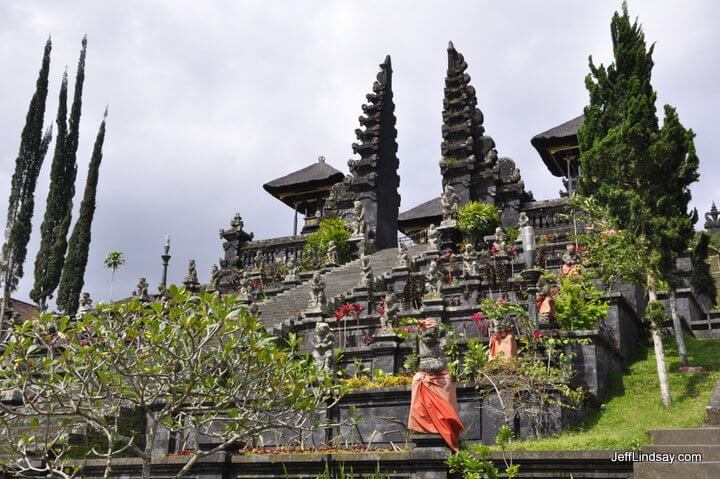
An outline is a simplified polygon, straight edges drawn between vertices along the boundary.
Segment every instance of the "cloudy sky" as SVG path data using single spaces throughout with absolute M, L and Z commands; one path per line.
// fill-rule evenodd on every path
M 103 255 L 113 249 L 124 251 L 128 263 L 119 271 L 115 297 L 130 293 L 141 275 L 154 287 L 160 281 L 162 241 L 166 233 L 172 236 L 170 280 L 181 281 L 190 258 L 196 258 L 202 281 L 222 252 L 217 233 L 237 210 L 257 239 L 292 233 L 292 211 L 263 191 L 261 184 L 313 162 L 321 154 L 336 168 L 346 171 L 361 105 L 385 54 L 392 55 L 399 148 L 402 210 L 440 194 L 440 125 L 448 39 L 465 55 L 488 133 L 494 137 L 501 155 L 514 158 L 536 199 L 555 197 L 562 184 L 547 171 L 528 141 L 533 135 L 579 114 L 588 99 L 583 81 L 589 53 L 600 63 L 610 59 L 609 21 L 620 1 L 392 1 L 210 1 L 142 0 L 115 2 L 3 0 L 0 4 L 0 92 L 0 208 L 3 218 L 15 156 L 46 38 L 52 36 L 51 88 L 45 122 L 54 120 L 61 74 L 67 65 L 73 78 L 82 35 L 88 35 L 88 52 L 79 154 L 78 207 L 94 138 L 106 103 L 110 109 L 86 286 L 95 299 L 108 299 L 110 275 L 102 266 Z M 659 104 L 675 104 L 685 125 L 696 130 L 702 180 L 693 187 L 693 205 L 702 213 L 719 197 L 716 159 L 720 151 L 717 118 L 720 107 L 716 64 L 720 2 L 631 0 L 630 13 L 639 16 L 649 40 L 656 42 L 654 80 Z M 35 226 L 26 268 L 30 273 L 39 241 L 39 225 L 45 205 L 51 157 L 46 158 L 36 196 Z M 25 300 L 33 282 L 29 273 L 21 282 L 18 297 Z

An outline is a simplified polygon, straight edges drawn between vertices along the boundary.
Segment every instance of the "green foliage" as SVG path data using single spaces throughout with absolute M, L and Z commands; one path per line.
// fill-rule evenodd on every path
M 296 428 L 311 429 L 324 427 L 312 421 L 312 414 L 320 404 L 336 404 L 341 390 L 330 375 L 316 367 L 312 358 L 286 346 L 267 333 L 263 323 L 249 314 L 244 304 L 235 297 L 207 293 L 193 294 L 183 288 L 169 286 L 164 302 L 130 302 L 98 305 L 96 309 L 74 320 L 45 313 L 36 319 L 19 325 L 0 356 L 0 392 L 25 387 L 38 393 L 30 399 L 38 415 L 52 417 L 68 414 L 67 407 L 71 404 L 74 422 L 112 439 L 113 450 L 99 451 L 114 456 L 124 443 L 149 465 L 152 441 L 161 426 L 181 434 L 198 434 L 212 424 L 220 444 L 229 445 L 243 438 L 252 438 L 265 431 L 284 426 L 284 418 L 292 417 Z M 133 431 L 119 430 L 117 418 L 127 408 L 141 410 L 147 418 L 147 428 Z M 14 404 L 4 417 L 9 418 L 26 410 L 29 404 Z M 196 460 L 199 452 L 193 451 L 188 460 Z
M 3 305 L 10 297 L 10 293 L 16 289 L 19 280 L 24 274 L 23 266 L 27 255 L 27 245 L 29 241 L 32 227 L 32 218 L 34 211 L 34 194 L 37 184 L 37 179 L 52 137 L 50 130 L 43 134 L 43 126 L 48 88 L 48 79 L 50 63 L 51 42 L 48 38 L 44 48 L 42 63 L 36 83 L 36 88 L 30 103 L 22 133 L 19 150 L 11 183 L 5 232 L 5 242 L 2 248 L 2 261 Z
M 496 206 L 491 204 L 476 201 L 472 201 L 461 206 L 458 211 L 458 215 L 457 226 L 463 233 L 467 234 L 473 238 L 477 238 L 492 233 L 496 227 L 500 225 L 500 212 Z
M 83 38 L 76 76 L 73 100 L 70 113 L 69 123 L 66 123 L 67 109 L 67 76 L 63 76 L 57 118 L 58 134 L 50 175 L 50 184 L 43 221 L 41 225 L 41 243 L 35 260 L 34 285 L 30 295 L 35 302 L 44 307 L 46 299 L 51 296 L 59 284 L 67 250 L 67 237 L 71 222 L 77 165 L 76 159 L 79 139 L 79 126 L 81 110 L 87 40 Z
M 320 223 L 318 230 L 308 235 L 307 240 L 303 249 L 303 258 L 312 262 L 322 262 L 327 253 L 328 246 L 333 240 L 337 248 L 340 262 L 343 263 L 347 262 L 349 258 L 349 250 L 348 241 L 350 234 L 350 230 L 346 222 L 342 218 L 334 217 L 332 218 L 324 218 Z
M 507 301 L 503 299 L 484 298 L 480 301 L 480 305 L 485 316 L 492 319 L 497 320 L 501 319 L 509 315 L 527 317 L 528 313 L 526 308 L 517 303 Z
M 462 365 L 462 374 L 461 379 L 477 382 L 482 377 L 481 373 L 483 369 L 487 364 L 488 360 L 488 347 L 477 338 L 472 338 L 467 341 L 467 349 L 464 355 Z
M 607 316 L 608 304 L 601 299 L 602 292 L 596 289 L 592 281 L 585 272 L 581 274 L 569 276 L 561 279 L 557 295 L 555 299 L 556 313 L 557 320 L 561 328 L 565 330 L 597 329 L 598 321 Z
M 466 449 L 458 452 L 449 457 L 446 461 L 451 473 L 462 473 L 464 479 L 496 479 L 501 477 L 510 478 L 518 477 L 520 466 L 512 463 L 512 456 L 507 454 L 513 435 L 513 431 L 505 424 L 501 426 L 496 437 L 496 444 L 501 448 L 504 465 L 504 471 L 496 467 L 491 457 L 491 451 L 488 446 L 481 444 L 475 444 L 471 445 Z
M 647 277 L 649 273 L 659 274 L 657 267 L 659 263 L 657 253 L 651 250 L 647 241 L 625 229 L 619 229 L 612 219 L 609 209 L 601 205 L 592 198 L 576 195 L 573 198 L 573 206 L 578 210 L 586 224 L 586 233 L 579 234 L 576 239 L 586 249 L 583 253 L 583 267 L 589 275 L 602 281 L 605 289 L 611 289 L 620 281 L 647 286 Z
M 667 318 L 668 317 L 666 308 L 664 303 L 660 301 L 655 300 L 648 303 L 645 310 L 645 319 L 652 327 L 656 328 L 660 328 Z
M 606 208 L 614 223 L 630 237 L 639 237 L 653 256 L 641 256 L 657 273 L 657 279 L 667 279 L 672 271 L 675 256 L 685 250 L 692 235 L 696 212 L 688 213 L 688 204 L 691 198 L 689 186 L 698 179 L 698 159 L 695 152 L 693 132 L 683 127 L 674 108 L 666 105 L 664 109 L 664 125 L 660 127 L 655 105 L 656 95 L 651 83 L 653 45 L 648 49 L 640 25 L 630 20 L 625 3 L 621 14 L 616 12 L 611 22 L 614 62 L 607 67 L 596 67 L 590 57 L 590 73 L 585 80 L 591 101 L 584 111 L 585 120 L 578 133 L 582 173 L 579 187 L 582 194 L 589 195 Z M 651 282 L 655 275 L 647 275 Z
M 515 442 L 511 445 L 513 450 L 629 450 L 650 443 L 649 430 L 660 429 L 694 428 L 704 426 L 706 419 L 706 407 L 716 384 L 720 379 L 720 340 L 700 340 L 687 335 L 685 339 L 690 363 L 703 368 L 703 373 L 688 374 L 679 372 L 680 361 L 674 340 L 667 341 L 666 348 L 669 381 L 673 396 L 672 406 L 665 407 L 656 392 L 658 385 L 656 363 L 652 346 L 641 342 L 636 361 L 629 366 L 627 372 L 613 375 L 608 386 L 608 395 L 603 408 L 590 412 L 577 428 L 564 430 L 556 436 Z
M 99 170 L 102 159 L 102 149 L 104 141 L 107 114 L 106 110 L 98 132 L 88 170 L 83 200 L 80 207 L 79 216 L 71 235 L 66 259 L 62 271 L 58 293 L 57 304 L 60 309 L 68 314 L 76 314 L 79 304 L 79 298 L 84 282 L 84 276 L 88 260 L 89 249 L 91 240 L 91 229 L 96 203 L 96 193 L 99 176 Z
M 694 266 L 690 279 L 690 282 L 695 291 L 704 295 L 715 304 L 717 299 L 717 288 L 713 277 L 710 271 L 710 266 L 707 261 L 708 255 L 708 248 L 710 240 L 710 236 L 703 231 L 699 236 L 693 252 Z

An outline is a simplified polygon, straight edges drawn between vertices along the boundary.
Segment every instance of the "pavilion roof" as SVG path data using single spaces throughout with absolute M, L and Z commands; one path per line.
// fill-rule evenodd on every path
M 579 153 L 577 133 L 584 120 L 584 115 L 581 115 L 536 135 L 531 139 L 531 143 L 538 152 L 551 173 L 555 176 L 567 176 L 567 165 L 564 159 L 567 155 L 576 158 Z M 570 168 L 572 176 L 576 178 L 578 171 L 576 162 L 571 162 Z

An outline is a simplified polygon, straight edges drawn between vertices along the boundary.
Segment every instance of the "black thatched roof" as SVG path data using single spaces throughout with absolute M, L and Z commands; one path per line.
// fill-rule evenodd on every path
M 415 220 L 423 218 L 429 218 L 438 216 L 442 216 L 443 212 L 441 197 L 437 197 L 433 199 L 416 206 L 406 211 L 399 214 L 399 221 L 406 221 Z
M 567 165 L 560 157 L 560 152 L 575 154 L 577 153 L 578 145 L 577 133 L 584 120 L 584 114 L 577 117 L 536 135 L 531 139 L 531 143 L 536 149 L 552 174 L 556 176 L 567 176 Z M 577 177 L 577 165 L 571 162 L 570 171 L 573 177 Z
M 331 185 L 343 180 L 344 174 L 338 170 L 321 160 L 297 171 L 271 181 L 263 185 L 263 188 L 271 194 L 282 191 L 288 191 L 299 187 L 303 189 L 327 184 Z

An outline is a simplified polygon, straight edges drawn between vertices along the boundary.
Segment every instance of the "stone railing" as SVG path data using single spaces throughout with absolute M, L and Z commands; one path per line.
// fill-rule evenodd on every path
M 266 264 L 273 263 L 280 257 L 284 263 L 292 257 L 298 258 L 302 251 L 304 245 L 307 240 L 307 236 L 298 235 L 254 241 L 243 246 L 239 253 L 239 261 L 238 268 L 245 268 L 252 267 L 254 259 L 259 249 L 264 258 Z
M 575 228 L 571 214 L 568 198 L 557 198 L 554 199 L 530 202 L 523 205 L 522 211 L 526 213 L 529 219 L 529 224 L 534 227 L 538 234 L 553 232 L 563 234 L 573 232 Z

